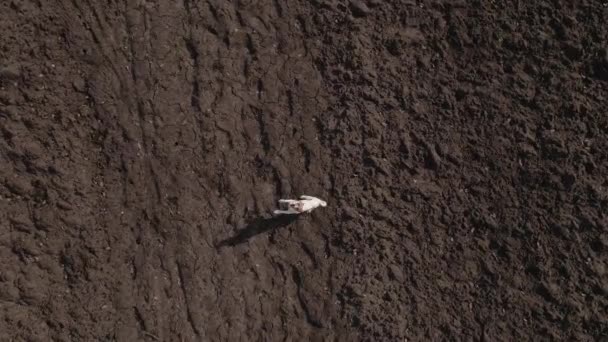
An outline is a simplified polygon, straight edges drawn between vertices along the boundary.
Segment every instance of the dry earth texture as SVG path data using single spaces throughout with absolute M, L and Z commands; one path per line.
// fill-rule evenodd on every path
M 608 336 L 608 5 L 607 1 L 267 0 L 202 1 L 2 0 L 0 10 L 0 340 L 5 341 L 482 341 L 599 340 Z M 269 216 L 277 200 L 304 194 L 321 197 L 330 205 L 298 218 Z

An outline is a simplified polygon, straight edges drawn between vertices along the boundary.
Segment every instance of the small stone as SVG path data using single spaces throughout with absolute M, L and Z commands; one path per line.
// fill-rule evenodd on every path
M 606 273 L 606 267 L 604 263 L 599 261 L 596 261 L 592 266 L 596 274 L 601 277 L 605 275 Z
M 484 215 L 483 217 L 483 221 L 488 228 L 495 231 L 496 230 L 500 227 L 499 226 L 495 219 L 492 216 L 488 215 Z
M 72 208 L 71 204 L 66 201 L 59 199 L 56 204 L 57 204 L 57 207 L 63 210 L 72 210 Z
M 533 157 L 537 155 L 536 149 L 530 144 L 525 142 L 522 142 L 518 144 L 518 151 L 522 158 L 528 158 Z
M 368 202 L 365 198 L 361 197 L 359 199 L 359 204 L 361 208 L 367 208 L 368 206 Z
M 402 271 L 400 267 L 394 264 L 391 264 L 393 265 L 388 266 L 388 273 L 390 278 L 399 282 L 403 282 L 404 278 L 404 276 Z
M 349 206 L 344 206 L 342 215 L 344 219 L 350 220 L 354 219 L 358 217 L 358 215 L 357 211 L 353 208 Z
M 371 11 L 369 8 L 363 1 L 359 0 L 351 0 L 350 3 L 350 8 L 352 12 L 355 17 L 363 17 L 368 15 Z
M 429 146 L 428 149 L 428 154 L 426 160 L 426 164 L 427 168 L 434 170 L 440 169 L 439 168 L 441 164 L 441 159 L 439 155 L 436 151 L 437 150 L 431 147 L 433 146 Z
M 80 77 L 77 77 L 73 82 L 72 84 L 75 90 L 79 92 L 85 92 L 86 88 L 86 83 L 84 79 Z

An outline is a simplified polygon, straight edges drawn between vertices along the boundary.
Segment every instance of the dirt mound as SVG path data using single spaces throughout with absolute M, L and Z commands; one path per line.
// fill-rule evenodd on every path
M 534 2 L 325 0 L 285 1 L 46 1 L 13 0 L 0 4 L 0 261 L 0 340 L 56 341 L 334 340 L 538 340 L 590 340 L 608 335 L 607 215 L 608 135 L 608 7 L 600 1 L 538 1 Z M 330 204 L 302 217 L 270 217 L 278 199 L 303 195 L 319 196 Z

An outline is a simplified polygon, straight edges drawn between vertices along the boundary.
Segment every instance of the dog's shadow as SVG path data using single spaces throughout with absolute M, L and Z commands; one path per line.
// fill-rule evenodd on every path
M 239 230 L 237 234 L 216 244 L 216 248 L 221 248 L 227 246 L 235 246 L 246 242 L 252 238 L 263 233 L 276 230 L 287 226 L 294 222 L 298 219 L 298 215 L 281 215 L 276 217 L 266 218 L 258 218 L 249 223 L 245 228 Z

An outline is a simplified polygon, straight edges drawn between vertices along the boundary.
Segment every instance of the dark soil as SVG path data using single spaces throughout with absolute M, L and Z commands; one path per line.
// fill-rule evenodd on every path
M 267 0 L 199 1 L 4 0 L 0 4 L 0 341 L 393 341 L 448 340 L 479 341 L 600 340 L 608 336 L 608 9 L 606 1 Z M 319 196 L 330 204 L 306 216 L 270 218 L 278 199 L 303 195 Z

